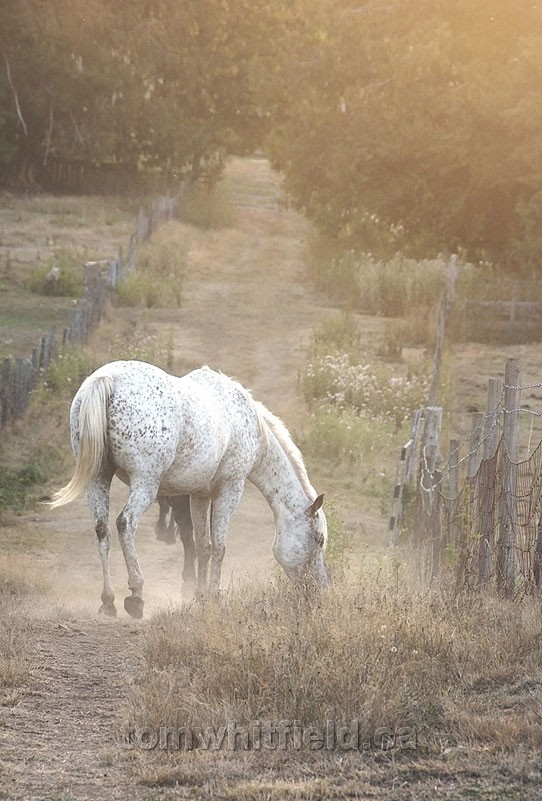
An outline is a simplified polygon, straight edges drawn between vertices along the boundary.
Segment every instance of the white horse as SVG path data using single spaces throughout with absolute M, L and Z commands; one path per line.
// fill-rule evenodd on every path
M 50 506 L 57 507 L 76 499 L 86 489 L 94 521 L 103 574 L 102 611 L 110 615 L 116 614 L 109 570 L 110 530 L 108 525 L 110 484 L 115 473 L 131 488 L 128 499 L 116 522 L 128 574 L 129 595 L 123 605 L 130 616 L 143 617 L 142 578 L 133 539 L 141 516 L 159 495 L 189 494 L 198 565 L 197 595 L 218 594 L 229 521 L 241 498 L 246 478 L 261 491 L 274 513 L 276 531 L 272 552 L 292 581 L 311 580 L 321 586 L 328 586 L 328 576 L 324 558 L 328 530 L 322 507 L 323 495 L 318 495 L 310 483 L 302 457 L 282 422 L 256 401 L 240 384 L 205 366 L 178 379 L 153 365 L 137 361 L 118 361 L 104 365 L 85 380 L 72 401 L 70 416 L 71 436 L 76 465 L 71 481 L 55 494 Z M 208 588 L 209 557 L 212 563 Z

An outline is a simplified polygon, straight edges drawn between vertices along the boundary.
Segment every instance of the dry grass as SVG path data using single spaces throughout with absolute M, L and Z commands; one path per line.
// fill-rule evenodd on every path
M 191 732 L 193 749 L 186 749 L 186 738 L 176 750 L 173 739 L 149 751 L 140 750 L 136 735 L 134 764 L 142 782 L 196 786 L 214 781 L 226 797 L 257 798 L 257 790 L 269 798 L 344 798 L 360 765 L 353 752 L 320 745 L 312 749 L 301 733 L 311 726 L 326 732 L 326 720 L 345 727 L 358 720 L 356 743 L 377 770 L 378 759 L 397 762 L 442 759 L 445 755 L 480 752 L 495 760 L 524 748 L 528 760 L 542 748 L 542 621 L 539 601 L 530 600 L 520 605 L 482 596 L 457 596 L 443 586 L 422 593 L 401 579 L 399 565 L 384 565 L 374 574 L 340 579 L 333 590 L 323 596 L 307 596 L 282 581 L 264 588 L 248 587 L 217 604 L 155 614 L 146 636 L 143 670 L 129 697 L 128 716 L 133 732 L 164 727 Z M 260 749 L 239 735 L 215 750 L 203 748 L 200 732 L 231 725 L 253 731 L 254 722 L 296 721 L 300 728 L 297 745 L 292 731 L 284 731 L 284 745 Z
M 47 590 L 46 583 L 37 571 L 20 553 L 14 558 L 14 554 L 4 553 L 0 560 L 0 706 L 7 706 L 15 703 L 31 680 L 31 674 L 34 664 L 34 653 L 31 624 L 25 613 L 25 605 L 29 602 L 35 605 L 37 596 Z

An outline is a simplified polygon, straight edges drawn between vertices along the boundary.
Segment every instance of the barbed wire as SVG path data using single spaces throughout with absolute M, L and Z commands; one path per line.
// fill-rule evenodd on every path
M 495 430 L 500 428 L 500 415 L 528 414 L 533 417 L 542 418 L 542 413 L 523 405 L 510 409 L 504 408 L 505 394 L 506 390 L 521 392 L 525 390 L 537 388 L 542 389 L 542 383 L 513 385 L 502 382 L 501 387 L 501 392 L 496 404 L 492 410 L 484 412 L 477 412 L 481 417 L 480 423 L 472 429 L 469 435 L 459 442 L 457 446 L 449 452 L 447 460 L 439 464 L 437 470 L 431 471 L 428 464 L 425 448 L 421 448 L 421 456 L 423 463 L 423 468 L 419 483 L 422 491 L 428 493 L 432 492 L 438 487 L 442 485 L 449 476 L 451 471 L 459 468 L 477 454 L 491 438 Z M 469 449 L 462 457 L 455 461 L 455 457 L 464 449 L 465 445 L 469 446 L 473 439 L 476 443 L 475 447 Z M 424 476 L 432 476 L 434 472 L 438 473 L 438 477 L 429 487 L 425 485 Z M 517 461 L 510 459 L 513 464 L 519 464 L 525 460 Z M 487 427 L 487 422 L 491 420 L 491 426 Z M 508 452 L 508 443 L 504 443 Z

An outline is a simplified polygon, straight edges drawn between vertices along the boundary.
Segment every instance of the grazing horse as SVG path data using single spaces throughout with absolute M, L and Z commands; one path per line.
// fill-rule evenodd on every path
M 102 366 L 84 381 L 73 400 L 70 415 L 71 439 L 77 466 L 69 483 L 55 494 L 50 506 L 58 508 L 86 491 L 94 521 L 103 574 L 102 611 L 113 616 L 116 612 L 110 580 L 109 557 L 111 534 L 108 524 L 110 484 L 115 473 L 130 487 L 129 497 L 117 520 L 118 534 L 128 573 L 128 586 L 132 594 L 124 599 L 124 608 L 132 617 L 143 617 L 142 576 L 133 539 L 141 516 L 159 495 L 189 494 L 198 565 L 197 596 L 217 595 L 229 523 L 242 495 L 246 478 L 262 492 L 273 512 L 276 530 L 272 553 L 292 581 L 311 581 L 327 587 L 328 577 L 324 556 L 328 529 L 322 507 L 323 495 L 318 495 L 310 483 L 304 463 L 285 426 L 238 383 L 205 366 L 178 379 L 153 365 L 137 361 L 117 361 Z

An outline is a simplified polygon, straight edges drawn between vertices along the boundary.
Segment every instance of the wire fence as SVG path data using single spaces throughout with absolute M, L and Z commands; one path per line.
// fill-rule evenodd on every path
M 180 197 L 161 196 L 153 199 L 147 207 L 140 207 L 135 230 L 130 239 L 126 254 L 120 251 L 118 256 L 110 260 L 89 262 L 84 267 L 84 295 L 74 308 L 70 323 L 59 336 L 54 326 L 42 337 L 27 357 L 5 358 L 0 369 L 0 430 L 4 429 L 25 413 L 32 393 L 40 379 L 47 376 L 50 366 L 60 349 L 68 344 L 81 346 L 87 342 L 92 331 L 100 321 L 108 292 L 113 291 L 118 283 L 125 275 L 136 267 L 138 245 L 147 240 L 158 227 L 176 215 Z
M 504 382 L 494 379 L 489 383 L 487 411 L 473 415 L 471 434 L 462 443 L 451 439 L 448 458 L 444 461 L 440 454 L 440 423 L 443 411 L 438 407 L 428 407 L 415 413 L 411 436 L 400 454 L 390 520 L 390 545 L 397 545 L 405 533 L 417 550 L 421 581 L 425 583 L 435 580 L 445 571 L 454 571 L 457 589 L 492 588 L 503 596 L 513 598 L 542 590 L 542 443 L 535 444 L 526 459 L 518 459 L 521 414 L 540 416 L 539 412 L 520 406 L 521 390 L 542 388 L 542 384 L 521 385 L 519 360 L 511 359 L 507 362 Z

